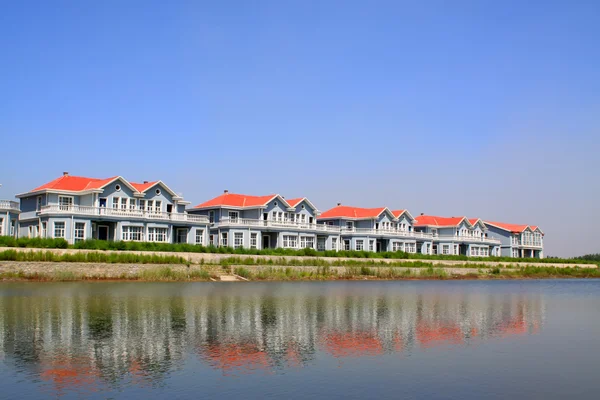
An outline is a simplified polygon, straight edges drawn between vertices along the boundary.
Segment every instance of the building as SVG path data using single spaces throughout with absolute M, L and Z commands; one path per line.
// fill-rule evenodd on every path
M 428 248 L 423 250 L 424 254 L 460 255 L 481 257 L 494 256 L 499 256 L 501 241 L 497 238 L 490 236 L 487 227 L 481 219 L 469 219 L 466 217 L 444 217 L 420 214 L 415 221 L 415 231 L 422 232 L 431 235 L 431 243 L 425 244 Z
M 493 234 L 501 240 L 501 255 L 506 257 L 523 258 L 544 258 L 543 245 L 543 240 L 544 234 L 539 227 L 527 225 L 510 224 L 498 222 L 484 221 L 484 223 Z
M 173 243 L 206 244 L 206 234 L 209 222 L 207 217 L 196 215 L 189 215 L 185 209 L 189 203 L 160 181 L 137 183 L 130 182 L 120 176 L 101 179 L 76 176 L 72 176 L 65 172 L 63 176 L 25 193 L 17 195 L 20 200 L 19 237 L 30 237 L 64 238 L 70 243 L 88 239 Z
M 372 208 L 365 208 L 346 206 L 339 203 L 335 207 L 322 213 L 318 218 L 318 222 L 335 229 L 339 229 L 339 249 L 343 250 L 374 251 L 378 252 L 385 251 L 404 251 L 410 253 L 418 253 L 424 244 L 431 241 L 431 234 L 414 231 L 414 217 L 406 210 L 400 210 L 392 211 L 386 207 Z
M 208 218 L 210 224 L 209 243 L 216 246 L 228 246 L 236 248 L 264 249 L 271 248 L 289 248 L 293 249 L 310 248 L 321 250 L 329 250 L 335 244 L 340 230 L 317 224 L 318 210 L 307 198 L 286 199 L 278 194 L 259 196 L 229 193 L 226 189 L 223 194 L 190 209 L 188 213 Z
M 19 203 L 15 201 L 5 200 L 0 200 L 0 236 L 9 236 L 16 237 L 18 233 L 19 220 L 19 216 L 20 212 Z

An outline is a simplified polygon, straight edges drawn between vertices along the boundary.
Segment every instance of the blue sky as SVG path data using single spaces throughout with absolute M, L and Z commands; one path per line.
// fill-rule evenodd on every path
M 224 190 L 250 194 L 280 193 L 286 197 L 307 196 L 323 211 L 340 201 L 347 205 L 407 208 L 414 214 L 458 215 L 538 225 L 546 232 L 546 254 L 567 256 L 600 251 L 594 227 L 600 226 L 598 160 L 600 140 L 600 3 L 593 1 L 366 2 L 366 1 L 286 2 L 198 1 L 6 2 L 0 14 L 0 131 L 3 151 L 0 160 L 0 198 L 10 198 L 69 171 L 73 175 L 100 177 L 120 175 L 134 181 L 161 179 L 195 204 L 215 196 Z

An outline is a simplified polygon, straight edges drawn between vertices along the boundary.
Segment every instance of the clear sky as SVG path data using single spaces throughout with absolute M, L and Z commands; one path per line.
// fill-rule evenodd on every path
M 133 181 L 161 179 L 195 205 L 221 193 L 223 189 L 246 194 L 279 193 L 287 197 L 308 196 L 323 212 L 339 201 L 350 206 L 408 208 L 412 214 L 459 215 L 541 226 L 546 234 L 546 255 L 569 256 L 600 251 L 599 171 L 600 114 L 600 1 L 269 1 L 142 1 L 4 1 L 0 13 L 0 128 L 2 155 L 0 159 L 0 198 L 8 198 L 60 176 L 61 172 L 94 177 L 121 175 Z

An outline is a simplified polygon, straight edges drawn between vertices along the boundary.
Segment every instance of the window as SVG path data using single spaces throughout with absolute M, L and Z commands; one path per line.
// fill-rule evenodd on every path
M 302 236 L 300 238 L 300 247 L 303 248 L 314 248 L 314 237 Z
M 120 207 L 123 210 L 127 210 L 128 199 L 126 198 L 121 198 Z
M 471 247 L 471 253 L 470 251 L 471 256 L 479 256 L 479 247 Z
M 369 240 L 369 251 L 375 251 L 375 240 Z
M 33 236 L 33 226 L 29 226 L 28 229 L 28 238 L 32 238 Z
M 74 236 L 74 241 L 76 242 L 85 240 L 85 223 L 81 222 L 77 222 L 75 223 Z
M 274 203 L 275 208 L 278 204 L 277 202 L 274 202 Z
M 209 244 L 210 246 L 214 246 L 215 244 L 215 236 L 216 235 L 213 234 L 209 235 Z
M 155 193 L 157 194 L 155 195 L 160 195 L 161 194 L 161 190 L 160 189 L 156 189 Z
M 305 205 L 303 203 L 301 206 L 302 209 L 305 209 Z
M 113 209 L 117 209 L 119 208 L 120 198 L 118 197 L 113 197 L 113 206 L 112 204 Z
M 234 235 L 234 248 L 239 248 L 243 247 L 243 233 L 241 232 L 235 232 Z
M 36 211 L 40 211 L 42 206 L 42 196 L 37 196 L 36 209 Z
M 4 219 L 2 218 L 0 218 L 0 236 L 4 235 L 3 234 L 3 225 Z
M 47 222 L 42 222 L 41 227 L 41 236 L 42 238 L 46 238 L 47 232 Z M 0 230 L 1 228 L 1 219 L 0 221 Z M 1 235 L 1 231 L 0 233 Z
M 284 235 L 283 238 L 283 247 L 286 248 L 297 248 L 298 242 L 298 237 L 296 236 L 288 235 Z
M 250 236 L 250 248 L 255 249 L 257 248 L 257 233 L 251 233 Z
M 73 197 L 67 196 L 59 196 L 59 209 L 62 210 L 69 210 L 73 205 Z
M 229 221 L 232 223 L 237 223 L 238 221 L 239 213 L 235 211 L 229 211 Z
M 161 213 L 162 211 L 162 202 L 157 200 L 155 200 L 155 204 L 154 209 L 155 213 Z
M 226 247 L 228 244 L 228 233 L 226 232 L 222 232 L 221 235 L 221 246 Z
M 204 244 L 203 239 L 203 235 L 204 231 L 201 229 L 196 229 L 195 234 L 195 244 L 200 245 Z
M 414 243 L 405 243 L 405 252 L 410 253 L 416 253 L 416 244 Z
M 326 238 L 324 237 L 318 237 L 317 240 L 317 250 L 320 251 L 325 251 L 326 249 Z
M 289 220 L 292 222 L 296 221 L 295 220 L 295 214 L 293 213 L 289 213 Z
M 454 253 L 452 254 L 458 255 L 459 253 L 459 247 L 458 245 L 454 245 Z
M 438 253 L 438 246 L 436 245 L 432 245 L 432 254 L 433 254 L 437 255 Z
M 355 243 L 355 250 L 360 251 L 362 251 L 364 248 L 364 241 L 362 240 L 356 240 Z
M 151 242 L 166 242 L 167 240 L 167 228 L 163 228 L 151 227 L 152 228 L 148 228 L 148 241 Z
M 332 245 L 332 250 L 337 251 L 337 238 L 333 238 L 331 239 Z
M 346 239 L 345 241 L 344 239 L 344 250 L 349 251 L 351 247 L 350 244 L 350 240 Z
M 143 239 L 143 229 L 142 227 L 134 226 L 124 226 L 122 229 L 122 240 L 127 241 L 142 241 Z
M 351 230 L 354 228 L 354 225 L 353 221 L 346 221 L 346 229 Z
M 54 238 L 65 238 L 65 222 L 54 222 Z
M 130 199 L 129 202 L 129 209 L 131 210 L 135 210 L 136 203 L 136 199 Z
M 403 250 L 402 249 L 402 243 L 400 242 L 393 242 L 392 246 L 392 250 L 395 252 Z
M 215 217 L 214 211 L 209 211 L 209 221 L 210 223 L 214 223 L 214 218 L 215 220 L 214 215 Z
M 139 208 L 141 211 L 145 211 L 146 209 L 146 200 L 144 200 L 140 199 L 139 202 Z
M 121 187 L 118 183 L 115 187 L 116 192 L 117 191 L 121 191 Z
M 450 245 L 448 245 L 444 244 L 443 246 L 442 244 L 442 254 L 446 255 L 450 254 Z

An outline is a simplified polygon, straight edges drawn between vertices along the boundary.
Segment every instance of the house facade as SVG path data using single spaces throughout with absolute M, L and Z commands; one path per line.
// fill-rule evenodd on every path
M 18 202 L 9 200 L 0 200 L 0 236 L 6 236 L 17 237 L 18 233 L 19 221 L 20 208 Z
M 25 193 L 17 195 L 20 200 L 19 237 L 65 238 L 69 243 L 89 239 L 172 243 L 207 244 L 208 218 L 187 213 L 185 209 L 189 203 L 170 189 L 167 185 L 160 181 L 138 183 L 130 182 L 120 176 L 102 179 L 72 176 L 65 172 L 63 176 Z
M 460 255 L 480 257 L 495 256 L 500 256 L 501 252 L 501 239 L 490 235 L 487 227 L 481 219 L 469 219 L 466 217 L 444 217 L 420 214 L 415 220 L 415 231 L 422 232 L 431 235 L 431 242 L 423 244 L 427 247 L 421 251 L 425 254 Z
M 500 222 L 484 221 L 484 223 L 490 232 L 500 239 L 501 243 L 501 255 L 506 257 L 521 258 L 544 258 L 543 243 L 544 234 L 539 227 L 527 225 L 509 224 Z
M 319 223 L 339 231 L 339 239 L 337 239 L 337 250 L 351 250 L 380 252 L 385 251 L 404 251 L 408 253 L 417 253 L 423 249 L 423 244 L 431 241 L 431 234 L 414 231 L 414 217 L 406 210 L 391 210 L 386 207 L 372 208 L 365 208 L 346 206 L 339 204 L 335 207 L 322 213 L 318 218 Z
M 286 199 L 278 194 L 258 196 L 230 193 L 225 190 L 223 194 L 187 210 L 189 214 L 207 217 L 210 223 L 209 244 L 216 246 L 227 246 L 235 248 L 263 249 L 274 248 L 288 248 L 292 249 L 311 248 L 317 250 L 331 250 L 336 243 L 336 239 L 339 234 L 338 230 L 317 224 L 318 210 L 307 198 Z

